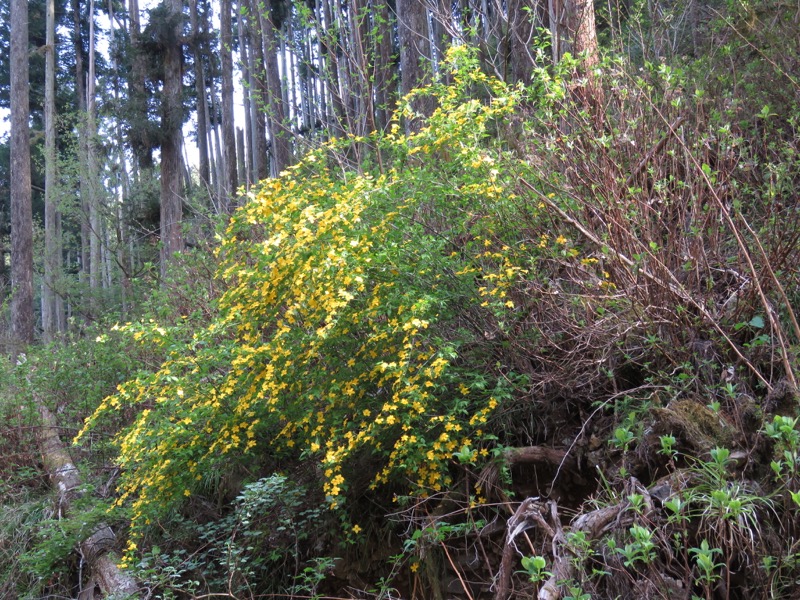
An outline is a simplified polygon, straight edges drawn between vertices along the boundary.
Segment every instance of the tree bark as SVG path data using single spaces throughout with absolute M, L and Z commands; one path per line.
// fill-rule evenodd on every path
M 290 132 L 286 130 L 286 109 L 284 101 L 279 68 L 279 58 L 278 53 L 281 46 L 278 36 L 278 31 L 273 21 L 272 10 L 275 0 L 266 1 L 265 9 L 259 13 L 267 83 L 268 105 L 268 127 L 270 135 L 273 173 L 276 177 L 292 163 Z
M 134 599 L 140 597 L 138 584 L 132 578 L 117 567 L 118 559 L 112 550 L 117 540 L 112 530 L 107 525 L 100 525 L 93 533 L 79 544 L 79 550 L 90 571 L 89 583 L 81 592 L 81 597 L 94 597 L 93 590 L 98 587 L 104 596 Z M 58 518 L 64 518 L 70 515 L 72 502 L 79 494 L 81 480 L 79 472 L 58 434 L 58 426 L 55 418 L 41 400 L 35 399 L 42 423 L 38 438 L 43 466 L 57 495 L 56 504 Z
M 160 212 L 161 252 L 161 272 L 162 278 L 166 273 L 167 267 L 176 253 L 182 250 L 183 244 L 181 228 L 182 214 L 181 152 L 183 113 L 181 93 L 182 87 L 182 51 L 180 39 L 181 32 L 182 6 L 181 0 L 169 0 L 170 19 L 174 21 L 172 38 L 163 51 L 164 68 L 163 97 L 161 111 L 161 127 L 162 131 L 161 160 Z
M 84 68 L 84 54 L 81 24 L 80 4 L 79 0 L 72 0 L 73 20 L 73 29 L 72 36 L 75 55 L 75 70 L 77 105 L 77 110 L 79 119 L 78 134 L 79 190 L 81 207 L 80 220 L 80 281 L 85 284 L 89 274 L 89 240 L 91 236 L 88 219 L 83 216 L 88 214 L 88 199 L 91 194 L 88 171 L 88 138 L 86 130 L 86 80 Z
M 249 38 L 247 31 L 245 16 L 246 6 L 244 0 L 238 0 L 238 35 L 240 64 L 242 73 L 242 80 L 243 104 L 245 120 L 244 127 L 245 144 L 239 162 L 244 161 L 244 173 L 240 175 L 240 185 L 244 184 L 248 191 L 254 180 L 254 147 L 251 102 L 251 91 L 253 87 L 253 81 L 251 70 L 250 51 L 248 47 Z
M 220 7 L 220 29 L 222 90 L 221 94 L 223 150 L 222 154 L 223 164 L 223 196 L 221 200 L 224 211 L 228 211 L 236 191 L 238 178 L 237 173 L 236 142 L 235 137 L 233 107 L 232 21 L 231 14 L 231 0 L 222 0 Z
M 154 141 L 151 137 L 148 124 L 147 95 L 144 58 L 144 54 L 141 49 L 141 30 L 138 0 L 129 0 L 129 10 L 133 53 L 131 79 L 131 100 L 135 117 L 139 122 L 134 124 L 130 131 L 131 145 L 140 169 L 149 172 L 153 166 L 153 153 Z M 76 6 L 79 0 L 73 0 Z
M 376 33 L 375 44 L 375 65 L 376 127 L 380 130 L 385 130 L 393 114 L 396 91 L 395 67 L 393 63 L 393 47 L 392 38 L 393 24 L 390 20 L 388 0 L 382 0 L 378 3 L 374 16 L 375 22 L 374 29 Z
M 398 35 L 400 48 L 401 94 L 404 96 L 416 88 L 431 83 L 431 52 L 427 10 L 423 0 L 397 0 L 396 4 L 398 27 Z M 421 126 L 420 118 L 430 116 L 434 109 L 434 100 L 429 97 L 417 97 L 411 103 L 411 108 L 416 116 L 406 122 L 406 133 L 416 132 Z
M 328 129 L 334 137 L 339 137 L 347 128 L 347 114 L 344 103 L 337 55 L 339 50 L 339 23 L 336 19 L 331 8 L 331 0 L 321 0 L 318 20 L 324 23 L 325 31 L 320 31 L 320 52 L 321 70 L 325 75 L 327 91 L 330 95 L 333 114 L 332 122 L 328 123 Z
M 203 49 L 201 43 L 201 31 L 197 7 L 197 0 L 189 0 L 190 12 L 190 22 L 193 37 L 192 48 L 194 60 L 195 89 L 196 93 L 197 133 L 199 162 L 198 166 L 200 180 L 203 185 L 208 186 L 210 181 L 208 139 L 206 113 L 207 107 L 206 90 L 203 63 Z
M 253 163 L 255 181 L 266 179 L 269 175 L 267 136 L 267 121 L 265 108 L 267 96 L 266 88 L 263 75 L 257 75 L 259 68 L 263 74 L 264 59 L 262 43 L 260 33 L 259 15 L 257 0 L 252 0 L 248 4 L 249 9 L 247 14 L 250 45 L 250 52 L 249 57 L 251 61 L 250 74 L 252 78 L 251 97 L 251 122 L 253 143 Z
M 236 146 L 237 150 L 236 154 L 237 158 L 238 185 L 242 185 L 246 184 L 248 177 L 248 173 L 245 146 L 245 136 L 244 131 L 240 128 L 236 128 Z
M 510 63 L 509 74 L 512 82 L 521 82 L 526 85 L 530 84 L 534 65 L 534 60 L 531 51 L 531 46 L 537 27 L 541 26 L 543 21 L 541 12 L 542 8 L 541 3 L 536 0 L 510 0 L 508 7 L 508 59 Z
M 101 255 L 102 225 L 100 219 L 99 205 L 101 196 L 99 168 L 97 163 L 96 138 L 97 133 L 96 116 L 96 79 L 95 74 L 96 54 L 94 20 L 95 5 L 93 0 L 89 1 L 89 59 L 87 85 L 86 119 L 88 183 L 89 196 L 86 200 L 88 208 L 83 218 L 88 218 L 90 231 L 89 244 L 89 279 L 92 292 L 91 302 L 93 316 L 96 308 L 96 292 L 101 286 Z
M 593 0 L 549 0 L 549 14 L 554 65 L 558 63 L 568 51 L 576 58 L 582 57 L 578 75 L 585 77 L 587 83 L 573 87 L 573 92 L 584 106 L 591 111 L 598 125 L 602 122 L 603 91 L 594 71 L 599 62 L 599 56 Z
M 43 338 L 45 342 L 50 342 L 54 339 L 58 326 L 56 298 L 56 282 L 60 266 L 60 244 L 58 239 L 56 193 L 56 144 L 55 121 L 55 0 L 47 0 L 46 9 L 46 34 L 45 113 L 45 241 L 44 274 L 42 289 L 42 318 Z
M 12 291 L 11 308 L 13 351 L 15 356 L 27 345 L 33 342 L 34 332 L 33 299 L 33 243 L 29 122 L 29 98 L 28 9 L 27 0 L 11 0 L 10 11 L 11 38 L 10 43 L 11 140 L 10 186 L 11 198 L 11 249 Z

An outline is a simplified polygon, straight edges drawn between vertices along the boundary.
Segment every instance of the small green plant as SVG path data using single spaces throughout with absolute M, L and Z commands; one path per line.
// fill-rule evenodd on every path
M 721 578 L 718 572 L 724 565 L 720 563 L 715 562 L 714 557 L 722 553 L 720 549 L 710 547 L 708 540 L 703 539 L 699 547 L 694 547 L 689 549 L 689 553 L 694 557 L 696 566 L 699 572 L 697 580 L 703 586 L 706 598 L 710 599 L 712 596 L 714 582 Z
M 623 557 L 623 562 L 626 567 L 633 567 L 638 563 L 642 563 L 646 565 L 651 564 L 656 557 L 656 546 L 653 540 L 653 532 L 645 527 L 638 525 L 633 525 L 629 530 L 632 540 L 623 547 L 615 547 L 615 551 Z
M 772 422 L 766 424 L 764 431 L 766 435 L 775 441 L 775 453 L 778 457 L 770 463 L 777 480 L 782 482 L 785 487 L 796 483 L 798 476 L 798 469 L 800 465 L 800 433 L 797 429 L 797 418 L 792 418 L 787 416 L 775 415 Z
M 312 600 L 319 600 L 321 596 L 318 591 L 320 585 L 332 571 L 334 566 L 334 559 L 329 557 L 317 557 L 296 576 L 295 583 L 290 590 L 293 595 L 305 594 Z
M 616 447 L 626 452 L 635 439 L 635 436 L 631 429 L 625 426 L 621 426 L 616 428 L 613 434 L 613 439 L 609 442 Z
M 661 447 L 659 452 L 670 459 L 673 460 L 677 454 L 677 451 L 675 450 L 676 438 L 672 435 L 664 435 L 659 438 Z
M 645 506 L 645 500 L 644 495 L 640 494 L 630 494 L 628 497 L 628 501 L 632 510 L 634 510 L 637 514 L 641 514 Z
M 564 597 L 564 600 L 591 600 L 591 594 L 587 593 L 583 589 L 580 585 L 568 585 L 567 592 Z
M 521 562 L 522 566 L 530 581 L 534 583 L 538 583 L 552 576 L 552 573 L 546 570 L 546 560 L 541 556 L 535 555 L 533 556 L 526 556 L 522 557 Z

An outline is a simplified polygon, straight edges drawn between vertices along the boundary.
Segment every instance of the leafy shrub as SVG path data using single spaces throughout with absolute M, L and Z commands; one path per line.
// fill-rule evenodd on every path
M 137 323 L 120 328 L 136 341 L 162 348 L 167 358 L 154 374 L 144 374 L 120 386 L 118 393 L 105 399 L 81 435 L 95 426 L 110 412 L 134 406 L 139 416 L 117 436 L 123 473 L 118 504 L 131 501 L 134 532 L 196 491 L 217 471 L 239 461 L 276 456 L 312 456 L 321 461 L 325 495 L 330 509 L 340 507 L 349 488 L 367 471 L 371 487 L 407 480 L 418 495 L 436 493 L 451 483 L 450 463 L 454 452 L 486 455 L 483 426 L 507 391 L 509 379 L 464 360 L 482 343 L 484 318 L 500 322 L 515 306 L 507 294 L 526 269 L 507 258 L 499 220 L 513 180 L 501 165 L 502 156 L 489 142 L 488 129 L 501 127 L 513 110 L 516 93 L 475 69 L 474 57 L 462 48 L 452 51 L 453 84 L 417 93 L 433 93 L 440 104 L 427 127 L 408 137 L 398 131 L 374 141 L 381 158 L 374 172 L 355 174 L 330 166 L 343 144 L 337 142 L 313 153 L 279 179 L 265 182 L 233 219 L 221 241 L 219 279 L 224 288 L 214 321 L 187 341 L 182 324 Z M 366 452 L 372 458 L 366 463 L 355 460 Z M 465 240 L 453 239 L 458 231 L 467 231 Z

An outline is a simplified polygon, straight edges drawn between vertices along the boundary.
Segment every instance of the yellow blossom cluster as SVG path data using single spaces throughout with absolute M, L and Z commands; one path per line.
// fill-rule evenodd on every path
M 460 332 L 454 325 L 465 311 L 492 304 L 497 310 L 515 310 L 508 293 L 529 272 L 519 257 L 491 233 L 491 222 L 467 252 L 453 252 L 446 237 L 420 226 L 419 214 L 437 210 L 459 216 L 463 206 L 488 206 L 513 196 L 509 179 L 502 174 L 499 155 L 485 144 L 487 124 L 511 113 L 514 93 L 477 71 L 458 71 L 453 86 L 428 90 L 439 95 L 439 107 L 427 127 L 407 138 L 396 129 L 381 140 L 385 152 L 398 157 L 397 164 L 357 175 L 325 167 L 333 145 L 319 149 L 279 178 L 264 182 L 233 217 L 218 247 L 219 279 L 225 290 L 212 323 L 182 346 L 171 347 L 160 369 L 121 385 L 117 393 L 105 400 L 80 436 L 108 412 L 136 408 L 136 418 L 118 436 L 119 463 L 124 469 L 118 504 L 130 504 L 134 530 L 147 525 L 157 511 L 194 494 L 203 481 L 228 462 L 275 452 L 319 460 L 329 507 L 340 507 L 351 485 L 352 458 L 366 450 L 372 458 L 373 487 L 394 480 L 408 481 L 416 494 L 437 493 L 452 483 L 453 453 L 471 448 L 473 462 L 487 456 L 482 430 L 499 403 L 482 377 L 459 363 Z M 133 338 L 160 344 L 172 337 L 169 328 L 149 323 L 126 326 Z M 478 84 L 489 90 L 489 100 L 464 99 L 464 94 Z M 430 202 L 445 188 L 447 196 L 436 209 Z M 410 156 L 424 159 L 421 164 L 403 163 Z

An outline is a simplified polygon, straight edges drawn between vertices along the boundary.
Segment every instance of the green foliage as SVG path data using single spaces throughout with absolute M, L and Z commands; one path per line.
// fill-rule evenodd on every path
M 232 594 L 247 593 L 255 582 L 268 582 L 263 591 L 279 592 L 294 589 L 296 593 L 312 591 L 311 583 L 320 583 L 312 575 L 325 573 L 316 569 L 321 563 L 306 555 L 303 549 L 310 544 L 324 523 L 322 507 L 311 504 L 307 499 L 308 491 L 282 475 L 273 475 L 246 485 L 233 502 L 230 511 L 220 518 L 206 523 L 197 523 L 172 516 L 170 526 L 180 543 L 172 551 L 153 546 L 131 566 L 139 580 L 146 581 L 164 598 L 196 593 L 201 581 L 207 589 L 227 590 Z M 190 554 L 185 549 L 186 542 L 200 546 L 201 550 Z
M 233 218 L 220 243 L 218 278 L 226 290 L 217 304 L 214 322 L 185 341 L 183 324 L 137 323 L 119 328 L 132 340 L 160 350 L 167 358 L 155 373 L 130 380 L 102 402 L 81 436 L 109 413 L 135 407 L 139 416 L 117 438 L 124 473 L 118 505 L 131 501 L 134 531 L 139 531 L 178 502 L 193 495 L 219 469 L 254 456 L 306 456 L 321 461 L 325 496 L 330 508 L 340 507 L 357 474 L 363 478 L 363 461 L 353 470 L 354 461 L 367 452 L 371 487 L 408 479 L 414 492 L 425 496 L 450 484 L 452 455 L 460 448 L 473 448 L 471 461 L 487 455 L 482 427 L 506 393 L 507 382 L 468 362 L 462 349 L 484 333 L 463 326 L 468 314 L 484 313 L 500 320 L 515 308 L 507 293 L 526 271 L 502 243 L 503 230 L 493 215 L 502 215 L 511 180 L 488 137 L 487 128 L 501 125 L 514 108 L 514 92 L 472 68 L 474 60 L 463 48 L 453 52 L 453 85 L 433 87 L 439 105 L 427 126 L 410 138 L 395 132 L 377 140 L 383 156 L 394 160 L 386 171 L 356 175 L 328 167 L 335 144 L 313 153 L 282 178 L 266 182 Z M 472 224 L 466 245 L 451 237 L 464 222 Z M 484 100 L 470 98 L 477 89 Z
M 39 521 L 33 529 L 34 533 L 31 545 L 19 558 L 23 569 L 38 579 L 46 579 L 56 573 L 68 571 L 71 566 L 68 560 L 80 542 L 84 540 L 97 530 L 98 526 L 107 521 L 109 504 L 98 501 L 90 496 L 94 490 L 86 486 L 80 492 L 85 495 L 72 504 L 70 518 L 64 518 L 56 514 Z
M 546 561 L 544 557 L 538 556 L 524 556 L 521 560 L 521 564 L 525 572 L 528 576 L 531 582 L 538 583 L 550 577 L 553 574 L 545 570 L 546 566 Z
M 690 554 L 694 556 L 695 562 L 699 572 L 698 580 L 707 590 L 720 577 L 717 571 L 724 565 L 714 562 L 714 556 L 721 553 L 720 549 L 710 547 L 708 541 L 703 539 L 699 547 L 694 547 L 689 549 Z
M 655 549 L 656 547 L 653 541 L 653 532 L 645 527 L 638 525 L 633 525 L 629 530 L 631 541 L 623 547 L 616 547 L 615 549 L 624 559 L 623 564 L 627 567 L 632 567 L 640 562 L 646 565 L 651 564 L 656 556 Z
M 28 494 L 24 498 L 17 497 L 12 504 L 6 495 L 0 510 L 0 594 L 4 597 L 32 598 L 38 596 L 42 586 L 41 573 L 31 568 L 30 562 L 23 564 L 24 557 L 33 550 L 35 542 L 34 536 L 39 524 L 47 520 L 50 513 L 50 506 L 47 498 Z M 58 565 L 57 570 L 60 570 L 63 565 Z

